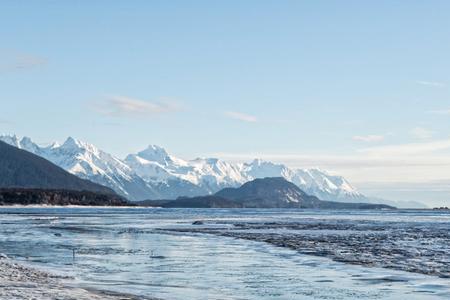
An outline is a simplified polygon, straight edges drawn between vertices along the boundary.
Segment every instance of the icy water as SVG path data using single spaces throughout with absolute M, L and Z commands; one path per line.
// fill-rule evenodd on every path
M 74 276 L 82 286 L 98 289 L 129 293 L 144 297 L 153 297 L 170 300 L 205 299 L 384 299 L 450 299 L 450 279 L 444 276 L 428 275 L 385 268 L 364 266 L 334 261 L 326 257 L 302 254 L 288 247 L 278 247 L 270 243 L 252 240 L 247 234 L 277 233 L 286 236 L 301 229 L 308 236 L 327 236 L 336 237 L 355 232 L 372 232 L 383 231 L 385 241 L 390 241 L 389 231 L 396 232 L 391 236 L 399 244 L 399 227 L 407 234 L 409 228 L 416 228 L 427 243 L 418 242 L 415 236 L 406 240 L 404 248 L 410 251 L 427 251 L 440 260 L 429 262 L 443 275 L 450 267 L 447 263 L 449 241 L 446 234 L 450 231 L 450 213 L 435 211 L 338 211 L 259 210 L 177 209 L 110 208 L 0 208 L 0 252 L 35 266 L 52 270 L 61 274 Z M 203 225 L 191 225 L 195 220 L 205 220 Z M 351 252 L 352 242 L 344 245 L 347 252 Z M 282 228 L 274 228 L 272 224 L 282 224 Z M 241 228 L 243 232 L 234 234 L 236 228 Z M 335 228 L 326 224 L 339 224 Z M 410 262 L 414 258 L 407 258 L 406 263 Z M 288 227 L 289 222 L 297 225 Z M 417 265 L 421 266 L 420 258 Z

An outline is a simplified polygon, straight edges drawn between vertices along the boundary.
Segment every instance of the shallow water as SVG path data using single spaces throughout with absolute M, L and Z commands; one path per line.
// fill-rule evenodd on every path
M 450 279 L 401 271 L 352 265 L 336 262 L 326 258 L 301 254 L 296 251 L 278 247 L 266 243 L 198 233 L 166 231 L 165 229 L 191 229 L 193 220 L 208 220 L 203 227 L 226 230 L 238 222 L 294 222 L 300 220 L 311 222 L 333 221 L 360 224 L 365 222 L 379 226 L 416 223 L 427 228 L 442 228 L 450 225 L 450 215 L 444 212 L 432 211 L 338 211 L 251 210 L 177 209 L 108 208 L 0 208 L 0 252 L 35 265 L 66 275 L 73 275 L 82 286 L 168 299 L 392 299 L 450 299 Z M 344 230 L 335 234 L 347 234 Z M 414 242 L 407 247 L 414 247 Z

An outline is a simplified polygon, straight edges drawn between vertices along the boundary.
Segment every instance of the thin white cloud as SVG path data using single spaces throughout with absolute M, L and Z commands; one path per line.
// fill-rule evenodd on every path
M 21 55 L 17 55 L 17 59 L 15 62 L 15 68 L 18 69 L 22 69 L 34 67 L 46 64 L 47 60 L 43 58 L 36 56 L 25 54 L 19 54 Z
M 416 81 L 416 83 L 421 85 L 433 87 L 442 87 L 446 86 L 446 84 L 441 82 L 429 81 Z
M 429 113 L 441 115 L 450 115 L 450 109 L 443 109 L 441 110 L 433 110 L 429 111 Z
M 348 154 L 304 153 L 270 153 L 264 152 L 242 153 L 214 153 L 209 155 L 236 162 L 245 163 L 255 158 L 259 158 L 277 163 L 281 163 L 293 168 L 305 168 L 318 167 L 343 176 L 358 188 L 361 185 L 368 183 L 384 183 L 389 182 L 406 183 L 427 189 L 426 183 L 432 181 L 441 181 L 450 182 L 450 139 L 428 142 L 367 148 Z M 440 200 L 431 194 L 427 194 L 427 200 Z M 409 200 L 424 200 L 419 197 L 406 199 Z M 387 199 L 403 200 L 397 196 Z M 372 195 L 378 195 L 375 191 Z M 448 150 L 444 152 L 439 150 Z
M 112 116 L 128 116 L 126 117 L 143 116 L 156 115 L 168 113 L 173 112 L 180 110 L 179 105 L 173 103 L 165 102 L 154 102 L 146 101 L 125 96 L 112 96 L 100 103 L 95 106 L 95 110 L 100 113 L 105 115 Z
M 227 160 L 237 162 L 247 162 L 257 158 L 269 161 L 286 164 L 294 168 L 302 168 L 317 167 L 331 170 L 371 168 L 383 167 L 390 168 L 413 167 L 427 167 L 431 166 L 436 167 L 450 167 L 450 155 L 417 155 L 405 157 L 401 157 L 393 155 L 379 156 L 375 156 L 364 153 L 359 153 L 350 155 L 328 154 L 306 154 L 254 153 L 239 153 L 217 152 L 215 153 L 210 153 L 204 156 L 211 157 L 218 157 Z M 387 176 L 391 174 L 383 174 Z
M 427 142 L 419 143 L 415 143 L 395 145 L 383 146 L 374 147 L 366 148 L 358 150 L 358 152 L 376 156 L 380 156 L 393 155 L 398 156 L 409 155 L 413 155 L 426 153 L 430 153 L 442 150 L 450 149 L 450 139 L 443 140 L 439 140 Z
M 414 138 L 423 139 L 430 139 L 432 136 L 433 138 L 434 133 L 433 131 L 426 129 L 422 127 L 414 127 L 410 132 L 410 133 Z
M 44 58 L 35 55 L 10 51 L 6 51 L 2 50 L 4 51 L 0 51 L 0 71 L 7 71 L 22 70 L 36 67 L 41 66 L 47 64 L 47 60 Z
M 382 135 L 370 135 L 362 136 L 356 135 L 358 136 L 353 136 L 352 139 L 356 141 L 369 142 L 379 142 L 384 140 L 384 136 Z
M 253 123 L 258 121 L 257 117 L 247 114 L 239 112 L 231 111 L 227 111 L 224 113 L 227 117 L 241 121 Z
M 255 158 L 259 158 L 277 163 L 281 163 L 293 168 L 320 168 L 343 176 L 357 187 L 361 183 L 392 182 L 400 182 L 415 183 L 418 185 L 434 180 L 443 180 L 450 182 L 450 154 L 441 154 L 437 155 L 433 153 L 417 155 L 396 155 L 388 154 L 377 156 L 366 153 L 357 153 L 344 155 L 334 154 L 284 154 L 262 153 L 213 153 L 212 156 L 240 163 L 249 162 Z

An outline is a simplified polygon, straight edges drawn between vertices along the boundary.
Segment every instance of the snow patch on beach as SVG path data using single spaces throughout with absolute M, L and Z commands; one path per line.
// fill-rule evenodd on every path
M 22 265 L 10 260 L 5 254 L 0 254 L 0 300 L 17 300 L 34 299 L 38 300 L 51 299 L 67 300 L 71 299 L 84 300 L 105 300 L 132 299 L 133 297 L 108 295 L 101 293 L 97 294 L 75 286 L 70 285 L 69 281 L 73 278 L 60 276 Z

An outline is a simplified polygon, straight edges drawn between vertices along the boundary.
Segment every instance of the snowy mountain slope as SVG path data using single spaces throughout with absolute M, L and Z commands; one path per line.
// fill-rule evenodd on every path
M 70 137 L 61 145 L 55 143 L 49 146 L 42 147 L 33 142 L 30 138 L 25 137 L 20 140 L 15 136 L 1 136 L 0 140 L 4 141 L 12 145 L 40 156 L 50 161 L 71 173 L 83 178 L 109 187 L 131 200 L 137 200 L 146 199 L 150 197 L 159 197 L 158 193 L 121 160 L 101 150 L 90 144 L 79 141 Z
M 193 196 L 213 193 L 224 187 L 235 186 L 247 181 L 242 173 L 240 165 L 235 165 L 216 159 L 198 159 L 187 161 L 177 158 L 169 154 L 163 149 L 157 146 L 151 145 L 146 149 L 136 154 L 131 154 L 126 157 L 125 162 L 140 176 L 146 180 L 151 182 L 172 180 L 172 182 L 178 180 L 186 185 L 191 184 L 197 187 L 196 192 L 197 194 L 181 193 L 182 196 Z
M 328 172 L 317 169 L 291 169 L 284 165 L 256 159 L 250 163 L 234 164 L 213 158 L 199 158 L 187 161 L 174 157 L 158 146 L 151 145 L 146 149 L 136 154 L 128 155 L 125 161 L 138 175 L 148 181 L 155 181 L 180 180 L 191 183 L 201 189 L 194 191 L 200 195 L 214 193 L 225 187 L 236 187 L 257 178 L 274 177 L 282 177 L 292 182 L 308 193 L 325 200 L 358 202 L 367 199 L 354 188 L 343 177 L 329 174 Z M 197 196 L 194 194 L 180 191 L 179 195 L 188 196 Z
M 360 193 L 347 181 L 342 176 L 332 175 L 326 171 L 318 169 L 290 169 L 284 165 L 255 159 L 254 161 L 243 166 L 243 170 L 247 175 L 247 181 L 257 178 L 272 177 L 282 177 L 295 184 L 309 194 L 316 196 L 320 199 L 324 200 L 348 202 L 367 201 L 364 196 Z
M 70 137 L 62 144 L 55 143 L 48 146 L 39 146 L 29 138 L 25 137 L 20 140 L 15 136 L 0 136 L 0 140 L 45 158 L 75 175 L 112 188 L 118 193 L 132 200 L 155 199 L 172 199 L 181 196 L 196 196 L 214 193 L 225 187 L 238 187 L 244 183 L 258 178 L 273 177 L 282 177 L 292 182 L 309 194 L 317 196 L 321 199 L 346 202 L 360 202 L 367 199 L 350 185 L 343 177 L 333 175 L 318 169 L 291 169 L 284 165 L 256 159 L 249 163 L 240 164 L 227 162 L 214 158 L 199 158 L 192 160 L 183 160 L 170 154 L 163 148 L 153 145 L 138 153 L 129 155 L 123 160 L 97 148 L 94 145 L 82 142 Z
M 100 193 L 112 196 L 114 195 L 113 190 L 109 188 L 78 177 L 66 171 L 45 159 L 39 156 L 24 150 L 19 149 L 4 142 L 0 141 L 0 188 L 12 189 L 5 193 L 12 192 L 11 197 L 18 199 L 14 194 L 13 190 L 20 194 L 23 189 L 49 189 L 54 191 L 63 189 L 81 192 L 83 191 L 88 192 Z M 30 192 L 24 199 L 19 195 L 20 200 L 19 203 L 34 202 L 33 195 L 38 195 L 34 192 Z M 59 195 L 61 200 L 70 194 L 62 195 L 65 194 L 56 192 L 52 195 Z M 9 201 L 12 199 L 1 199 Z M 82 195 L 90 195 L 88 193 Z

